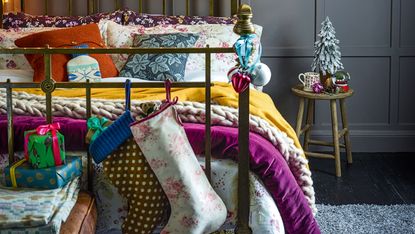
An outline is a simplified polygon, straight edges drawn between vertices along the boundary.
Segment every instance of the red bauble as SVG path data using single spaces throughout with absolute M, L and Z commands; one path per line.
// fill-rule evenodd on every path
M 251 81 L 251 78 L 246 74 L 239 72 L 237 72 L 232 75 L 231 80 L 233 86 L 235 91 L 238 93 L 240 93 L 244 91 L 248 88 Z

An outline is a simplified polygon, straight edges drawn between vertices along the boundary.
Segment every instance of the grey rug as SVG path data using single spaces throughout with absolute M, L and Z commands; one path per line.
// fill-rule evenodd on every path
M 375 205 L 342 205 L 338 206 L 324 205 L 317 205 L 318 213 L 316 217 L 323 234 L 372 234 L 384 233 L 411 234 L 415 234 L 415 205 L 393 205 L 389 206 Z

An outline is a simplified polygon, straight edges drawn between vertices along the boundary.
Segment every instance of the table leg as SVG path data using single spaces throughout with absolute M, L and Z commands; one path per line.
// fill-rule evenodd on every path
M 310 135 L 311 133 L 311 128 L 313 124 L 314 106 L 314 100 L 312 99 L 308 99 L 307 109 L 306 124 L 306 125 L 310 125 L 309 126 L 305 132 L 304 141 L 304 147 L 303 145 L 304 151 L 308 151 Z
M 340 102 L 340 107 L 342 119 L 342 125 L 346 130 L 346 131 L 344 135 L 344 140 L 346 148 L 347 160 L 347 161 L 350 165 L 353 162 L 352 157 L 351 144 L 349 136 L 349 130 L 346 112 L 345 99 L 341 99 Z
M 333 139 L 334 151 L 335 163 L 336 175 L 337 177 L 341 177 L 341 167 L 340 154 L 339 141 L 337 113 L 336 100 L 330 100 L 331 113 L 332 127 Z
M 304 109 L 305 98 L 300 98 L 299 107 L 297 116 L 296 131 L 297 137 L 300 137 L 300 133 L 302 125 Z

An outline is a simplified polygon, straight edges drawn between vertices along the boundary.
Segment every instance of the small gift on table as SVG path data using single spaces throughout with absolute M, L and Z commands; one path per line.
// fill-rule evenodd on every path
M 70 181 L 82 174 L 82 162 L 81 157 L 77 156 L 66 156 L 66 164 L 59 166 L 47 168 L 37 169 L 33 169 L 29 162 L 25 158 L 5 168 L 5 175 L 6 185 L 10 187 L 40 188 L 48 189 L 52 189 L 59 188 L 64 186 Z
M 65 157 L 64 136 L 57 131 L 61 128 L 59 123 L 53 123 L 55 124 L 42 125 L 38 126 L 35 130 L 25 131 L 24 136 L 24 150 L 26 160 L 31 164 L 33 168 L 46 168 L 50 167 L 59 166 L 65 164 Z

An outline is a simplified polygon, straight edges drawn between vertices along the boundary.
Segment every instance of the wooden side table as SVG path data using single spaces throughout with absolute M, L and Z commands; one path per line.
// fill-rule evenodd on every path
M 347 156 L 347 161 L 350 165 L 352 162 L 352 158 L 351 145 L 349 137 L 349 131 L 346 112 L 345 99 L 353 95 L 353 91 L 351 88 L 347 93 L 331 94 L 319 94 L 303 91 L 303 85 L 293 87 L 291 90 L 294 94 L 300 98 L 296 127 L 296 133 L 299 139 L 302 134 L 304 134 L 303 148 L 306 156 L 311 157 L 334 159 L 335 161 L 335 169 L 337 178 L 341 176 L 340 147 L 345 148 Z M 311 130 L 313 123 L 314 105 L 316 100 L 329 100 L 330 102 L 332 126 L 333 142 L 330 142 L 310 139 Z M 330 154 L 313 152 L 308 151 L 310 145 L 333 146 L 334 154 Z M 340 131 L 338 127 L 337 106 L 336 101 L 339 100 L 342 120 L 342 128 Z M 304 128 L 302 125 L 306 98 L 308 103 L 306 121 Z M 344 144 L 339 143 L 339 139 L 344 137 Z

